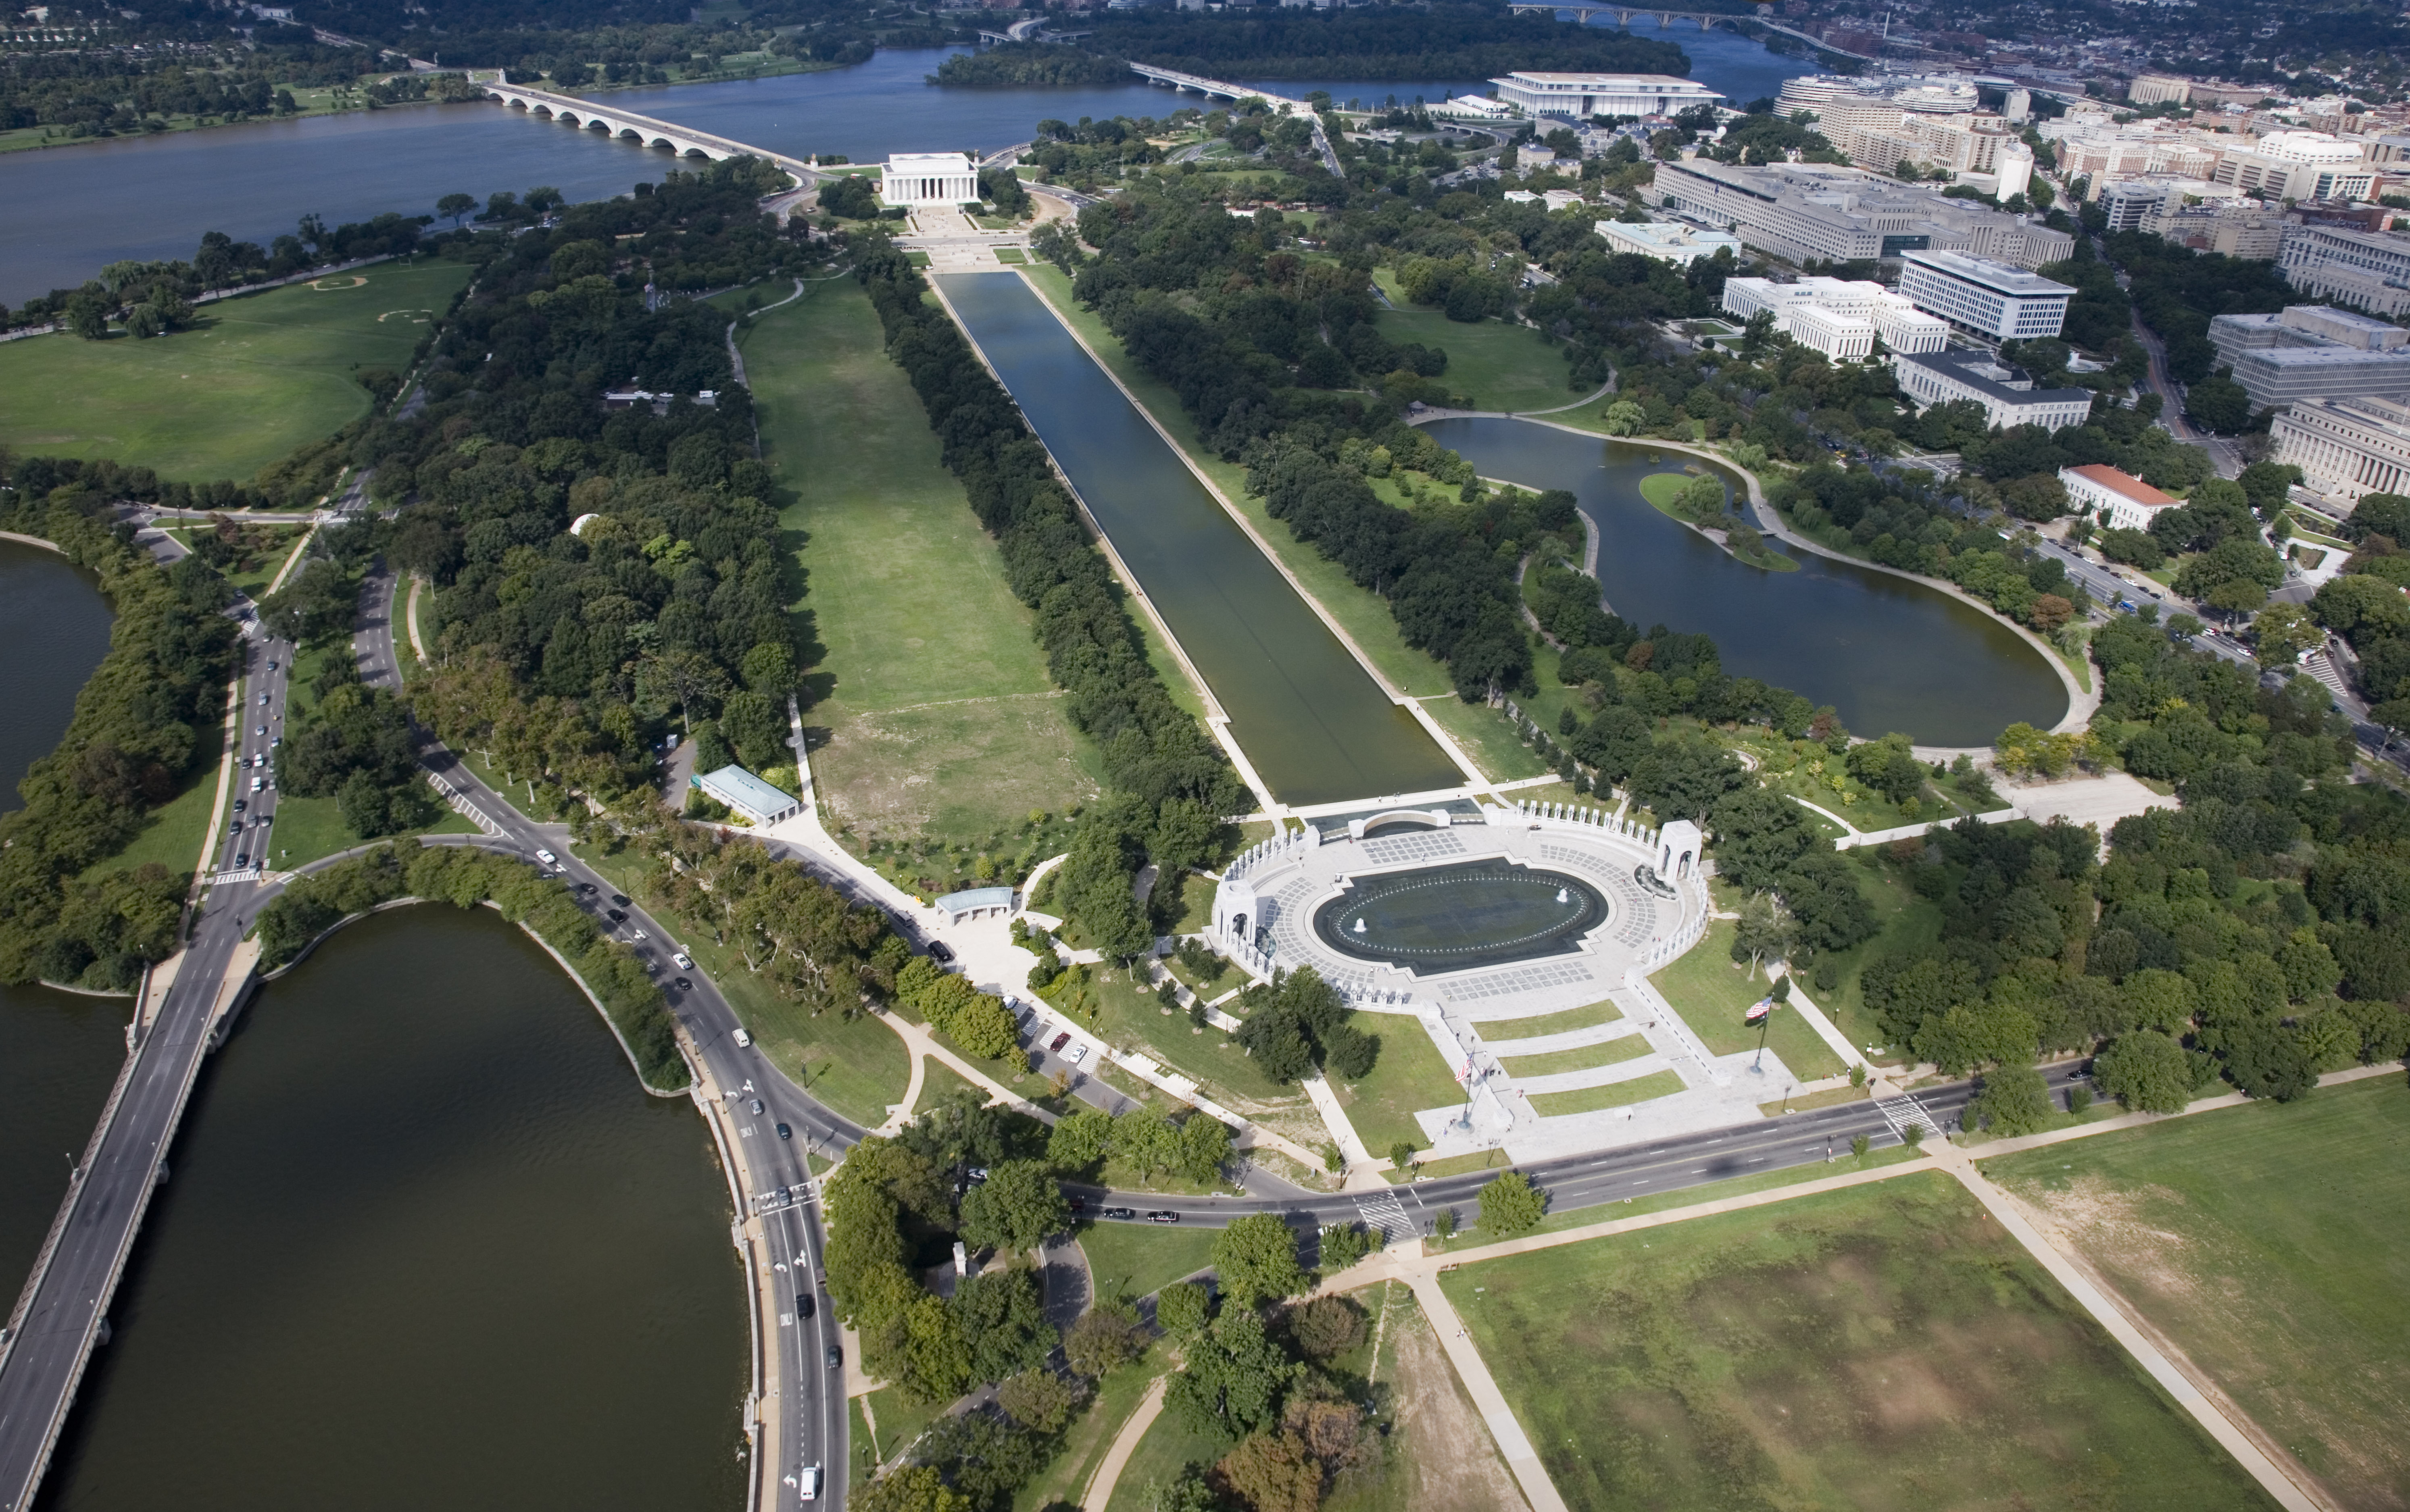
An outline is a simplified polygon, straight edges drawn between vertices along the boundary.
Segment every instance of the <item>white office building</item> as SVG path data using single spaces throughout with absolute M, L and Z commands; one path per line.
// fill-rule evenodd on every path
M 1728 251 L 1737 260 L 1743 252 L 1741 240 L 1729 233 L 1667 222 L 1628 224 L 1609 220 L 1597 223 L 1593 228 L 1612 251 L 1649 256 L 1685 268 L 1701 257 L 1713 258 L 1719 251 Z
M 2227 152 L 2209 174 L 2212 182 L 2270 199 L 2294 200 L 2368 197 L 2377 170 L 2365 161 L 2361 145 L 2317 131 L 2278 131 L 2259 138 L 2250 148 Z
M 2004 365 L 1987 353 L 1963 348 L 1918 354 L 1894 353 L 1890 360 L 1901 390 L 1923 407 L 1943 402 L 1970 401 L 1983 405 L 1989 425 L 1996 429 L 2036 424 L 2053 431 L 2088 419 L 2093 394 L 2083 388 L 2038 390 L 2021 371 Z
M 980 200 L 976 164 L 967 153 L 951 153 L 893 154 L 882 167 L 880 196 L 889 205 L 911 208 L 952 207 Z
M 2000 340 L 2028 340 L 2058 337 L 2073 289 L 1997 261 L 1944 251 L 1912 251 L 1904 253 L 1900 289 L 1920 310 L 1960 327 Z
M 1597 115 L 1634 116 L 1669 115 L 1693 106 L 1720 104 L 1726 96 L 1691 80 L 1668 75 L 1589 73 L 1518 70 L 1492 80 L 1499 101 L 1532 117 L 1564 116 L 1579 120 Z
M 2366 493 L 2410 493 L 2410 406 L 2394 400 L 2372 398 L 2299 400 L 2274 417 L 2271 426 L 2273 460 L 2301 467 L 2306 487 L 2342 508 L 2332 512 L 2343 515 Z
M 2127 472 L 2102 463 L 2061 468 L 2056 474 L 2066 489 L 2074 514 L 2100 514 L 2111 529 L 2146 530 L 2161 509 L 2178 506 L 2183 502 Z

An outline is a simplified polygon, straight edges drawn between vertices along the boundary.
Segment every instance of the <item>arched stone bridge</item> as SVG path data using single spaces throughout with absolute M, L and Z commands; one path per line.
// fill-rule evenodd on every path
M 487 96 L 535 116 L 673 153 L 679 156 L 718 161 L 738 156 L 759 157 L 782 168 L 808 186 L 823 177 L 804 160 L 674 124 L 572 96 L 525 86 L 485 82 Z

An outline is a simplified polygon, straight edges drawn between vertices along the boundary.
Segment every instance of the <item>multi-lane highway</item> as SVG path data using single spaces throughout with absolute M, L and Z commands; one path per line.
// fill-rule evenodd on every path
M 247 875 L 209 889 L 201 901 L 172 983 L 147 1026 L 138 1020 L 130 1054 L 0 1345 L 0 1512 L 22 1512 L 32 1501 L 94 1345 L 105 1330 L 108 1309 L 155 1185 L 167 1177 L 167 1156 L 211 1040 L 213 1018 L 232 988 L 227 970 L 261 895 Z M 245 751 L 264 749 L 268 739 L 250 733 L 283 710 L 286 658 L 270 658 L 255 613 L 240 602 L 232 611 L 244 624 L 239 649 Z M 238 845 L 238 832 L 229 830 L 227 847 Z

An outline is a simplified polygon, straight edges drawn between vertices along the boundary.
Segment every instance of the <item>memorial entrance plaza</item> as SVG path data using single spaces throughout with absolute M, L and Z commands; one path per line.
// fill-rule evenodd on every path
M 1256 980 L 1310 967 L 1339 989 L 1379 1034 L 1426 1034 L 1466 1091 L 1456 1102 L 1414 1113 L 1430 1144 L 1426 1160 L 1501 1147 L 1518 1162 L 1752 1119 L 1793 1080 L 1770 1052 L 1755 1072 L 1750 1054 L 1713 1056 L 1647 979 L 1699 942 L 1711 915 L 1697 826 L 1678 821 L 1659 831 L 1597 809 L 1563 805 L 1485 806 L 1460 799 L 1434 808 L 1376 811 L 1318 819 L 1240 855 L 1215 890 L 1213 941 Z

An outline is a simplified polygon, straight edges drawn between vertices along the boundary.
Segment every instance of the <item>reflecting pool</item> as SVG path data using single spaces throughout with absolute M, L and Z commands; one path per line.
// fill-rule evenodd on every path
M 1313 927 L 1322 942 L 1347 955 L 1429 975 L 1574 952 L 1584 936 L 1608 919 L 1606 900 L 1589 883 L 1561 872 L 1488 860 L 1354 878 L 1343 893 L 1315 910 Z

